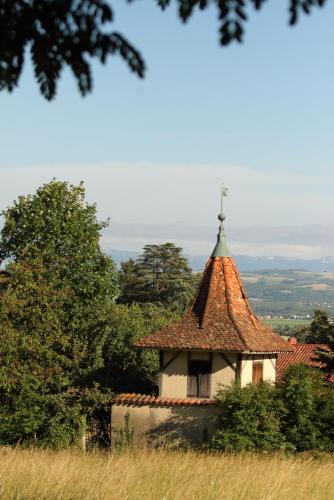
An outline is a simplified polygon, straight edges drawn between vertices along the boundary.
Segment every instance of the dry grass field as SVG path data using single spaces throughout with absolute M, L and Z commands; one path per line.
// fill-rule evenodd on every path
M 59 452 L 0 448 L 0 499 L 59 499 L 63 500 L 86 499 L 143 499 L 147 500 L 220 499 L 246 499 L 250 500 L 295 499 L 334 500 L 334 458 L 329 457 L 318 459 L 307 457 L 292 458 L 276 456 L 257 456 L 209 455 L 190 452 L 141 451 L 116 453 L 112 455 L 101 453 L 83 453 L 79 451 L 63 451 Z

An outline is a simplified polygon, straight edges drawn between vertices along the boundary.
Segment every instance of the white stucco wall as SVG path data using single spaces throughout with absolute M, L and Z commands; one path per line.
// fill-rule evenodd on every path
M 212 368 L 211 391 L 211 397 L 214 398 L 218 391 L 225 386 L 231 386 L 235 381 L 235 371 L 228 364 L 219 353 L 213 353 L 212 360 Z M 236 370 L 236 364 L 237 358 L 236 354 L 232 354 L 224 353 L 224 357 L 228 359 L 229 361 L 234 367 Z
M 179 351 L 178 355 L 166 369 L 163 373 L 160 373 L 159 382 L 159 397 L 166 397 L 183 398 L 187 397 L 188 354 L 184 351 Z M 175 356 L 176 351 L 164 351 L 163 356 L 163 365 L 167 364 L 169 360 Z
M 178 355 L 160 375 L 159 380 L 159 396 L 164 397 L 187 398 L 187 392 L 188 358 L 188 352 L 180 351 Z M 212 398 L 216 395 L 217 391 L 224 386 L 228 386 L 233 384 L 235 380 L 235 372 L 223 358 L 219 353 L 212 353 L 211 395 L 209 396 Z M 191 359 L 202 360 L 210 360 L 210 353 L 201 351 L 191 351 Z M 169 360 L 175 356 L 176 351 L 164 351 L 163 356 L 163 365 L 167 364 Z M 237 358 L 236 354 L 232 354 L 224 353 L 224 355 L 236 369 L 236 364 Z
M 253 362 L 263 362 L 263 380 L 269 382 L 274 383 L 276 379 L 276 355 L 272 354 L 265 354 L 263 355 L 243 355 L 242 360 L 241 383 L 242 387 L 252 382 L 253 366 Z
M 264 359 L 263 366 L 263 377 L 264 381 L 266 381 L 274 383 L 276 379 L 276 355 L 271 355 Z
M 185 351 L 179 351 L 177 356 L 159 377 L 159 393 L 160 397 L 187 398 L 188 353 Z M 243 387 L 252 382 L 253 372 L 253 362 L 263 362 L 263 380 L 274 383 L 276 378 L 276 355 L 243 355 L 241 366 L 241 386 Z M 225 386 L 229 386 L 233 384 L 235 380 L 235 371 L 223 358 L 220 353 L 214 352 L 212 358 L 211 392 L 210 397 L 214 398 L 218 391 Z M 191 358 L 199 360 L 210 360 L 210 353 L 201 351 L 191 351 Z M 237 355 L 232 353 L 224 353 L 224 355 L 235 368 L 237 367 Z M 170 359 L 174 357 L 177 351 L 164 351 L 163 359 L 164 366 Z
M 244 355 L 242 356 L 241 367 L 241 378 L 240 376 L 241 387 L 243 387 L 252 382 L 253 364 L 253 359 L 251 355 Z

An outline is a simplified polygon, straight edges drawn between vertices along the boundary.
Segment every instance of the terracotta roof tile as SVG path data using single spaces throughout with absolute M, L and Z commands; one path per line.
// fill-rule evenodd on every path
M 289 352 L 279 353 L 277 360 L 277 379 L 280 380 L 283 376 L 288 366 L 297 364 L 302 363 L 312 367 L 323 368 L 325 364 L 318 361 L 316 351 L 319 350 L 324 350 L 329 352 L 333 349 L 327 344 L 309 344 L 297 343 L 293 345 L 293 351 Z M 334 381 L 334 373 L 330 380 Z
M 116 404 L 136 406 L 150 405 L 157 406 L 177 406 L 208 405 L 215 405 L 215 400 L 208 399 L 192 398 L 164 398 L 160 397 L 150 396 L 139 394 L 133 394 L 125 393 L 115 396 L 112 400 L 112 404 Z
M 174 324 L 141 339 L 136 343 L 137 347 L 168 349 L 199 350 L 245 352 L 273 352 L 290 351 L 291 347 L 288 343 L 261 322 L 254 314 L 244 291 L 239 273 L 232 257 L 211 257 L 207 263 L 197 295 L 191 308 L 185 316 Z

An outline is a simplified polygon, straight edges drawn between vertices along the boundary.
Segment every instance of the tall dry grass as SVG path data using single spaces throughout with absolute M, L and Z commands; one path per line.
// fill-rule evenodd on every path
M 65 451 L 55 452 L 49 451 L 0 448 L 0 499 L 118 499 L 158 499 L 162 500 L 195 499 L 257 499 L 304 499 L 334 500 L 334 458 L 329 457 L 316 460 L 309 457 L 252 456 L 212 455 L 198 454 L 191 452 L 144 451 L 115 453 L 111 455 L 102 453 L 85 453 L 78 451 Z

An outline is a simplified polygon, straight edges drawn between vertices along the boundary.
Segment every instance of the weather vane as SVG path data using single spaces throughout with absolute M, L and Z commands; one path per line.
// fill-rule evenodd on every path
M 221 211 L 220 215 L 223 216 L 223 198 L 228 196 L 228 190 L 226 186 L 222 183 L 221 186 Z

